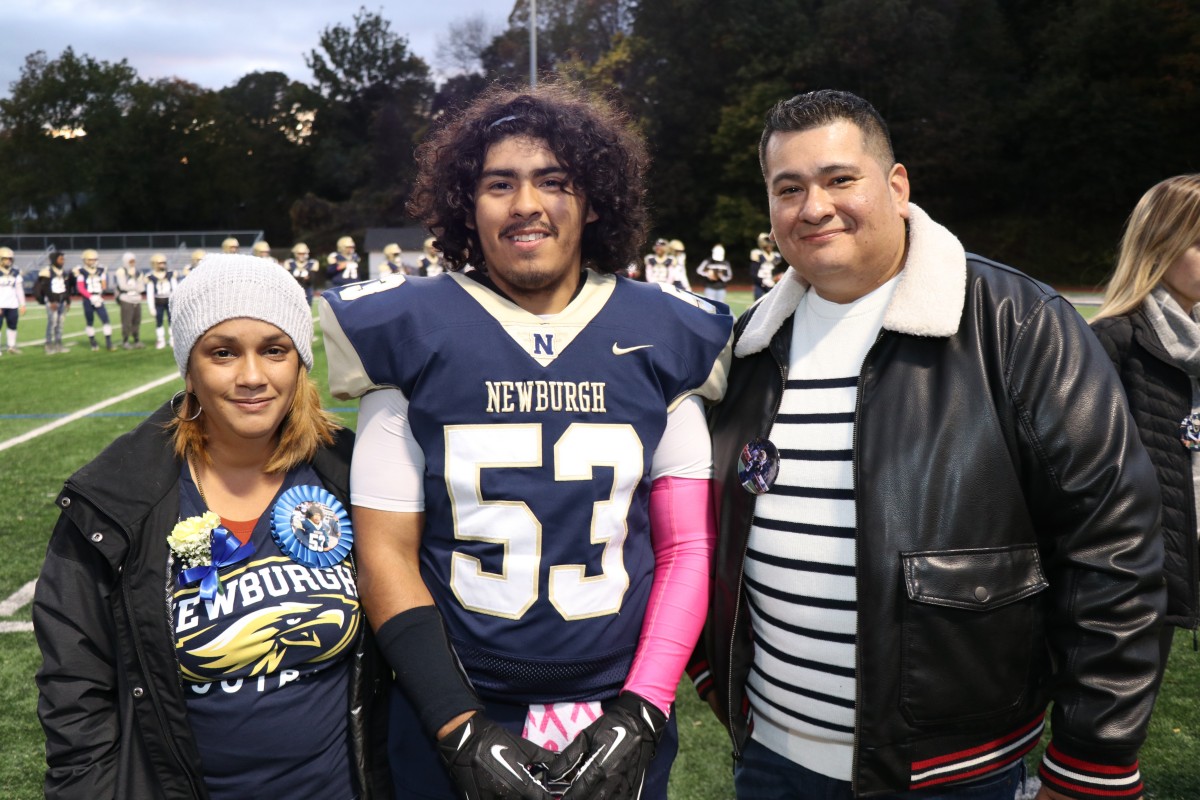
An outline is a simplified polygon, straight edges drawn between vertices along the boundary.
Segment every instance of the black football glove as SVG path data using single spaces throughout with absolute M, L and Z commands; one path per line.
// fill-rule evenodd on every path
M 571 780 L 570 787 L 563 796 L 563 800 L 615 800 L 640 798 L 646 771 L 667 723 L 667 717 L 657 708 L 633 692 L 622 692 L 600 717 L 577 735 L 552 764 L 549 777 L 556 781 Z
M 436 743 L 438 751 L 455 785 L 468 800 L 498 800 L 523 797 L 527 800 L 553 800 L 545 788 L 530 772 L 529 765 L 546 763 L 556 755 L 510 733 L 482 715 L 475 714 Z

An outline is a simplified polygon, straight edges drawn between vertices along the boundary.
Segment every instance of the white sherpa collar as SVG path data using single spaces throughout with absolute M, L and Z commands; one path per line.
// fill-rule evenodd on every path
M 966 271 L 965 250 L 957 238 L 917 206 L 909 203 L 908 253 L 894 294 L 885 312 L 883 328 L 901 333 L 931 337 L 949 337 L 957 331 L 965 302 Z M 790 267 L 773 288 L 756 303 L 758 307 L 737 342 L 735 356 L 744 357 L 763 350 L 782 325 L 794 312 L 810 285 Z

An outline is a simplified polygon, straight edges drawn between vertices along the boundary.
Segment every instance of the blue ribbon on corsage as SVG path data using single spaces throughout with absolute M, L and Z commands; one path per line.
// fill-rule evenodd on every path
M 180 581 L 184 586 L 200 581 L 199 596 L 206 601 L 212 601 L 223 589 L 219 575 L 220 569 L 237 563 L 250 557 L 255 551 L 252 541 L 242 544 L 225 526 L 218 526 L 211 531 L 211 564 L 188 568 L 180 573 Z

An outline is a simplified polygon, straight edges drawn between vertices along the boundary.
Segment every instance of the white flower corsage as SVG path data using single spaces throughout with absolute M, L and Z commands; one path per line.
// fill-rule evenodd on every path
M 191 517 L 178 522 L 166 540 L 172 552 L 184 569 L 210 565 L 212 556 L 211 550 L 212 532 L 221 525 L 220 517 L 212 511 L 207 511 L 203 515 Z

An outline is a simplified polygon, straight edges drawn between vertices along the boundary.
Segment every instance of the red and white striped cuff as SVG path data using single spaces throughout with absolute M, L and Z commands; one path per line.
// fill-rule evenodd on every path
M 1010 766 L 1036 746 L 1040 739 L 1044 724 L 1044 715 L 1039 715 L 1036 719 L 1007 735 L 971 748 L 915 762 L 911 764 L 910 789 L 918 789 L 956 783 L 979 778 Z
M 1099 764 L 1064 754 L 1052 740 L 1044 754 L 1039 772 L 1043 785 L 1077 800 L 1092 800 L 1096 798 L 1136 798 L 1141 796 L 1144 790 L 1137 759 L 1127 765 Z

